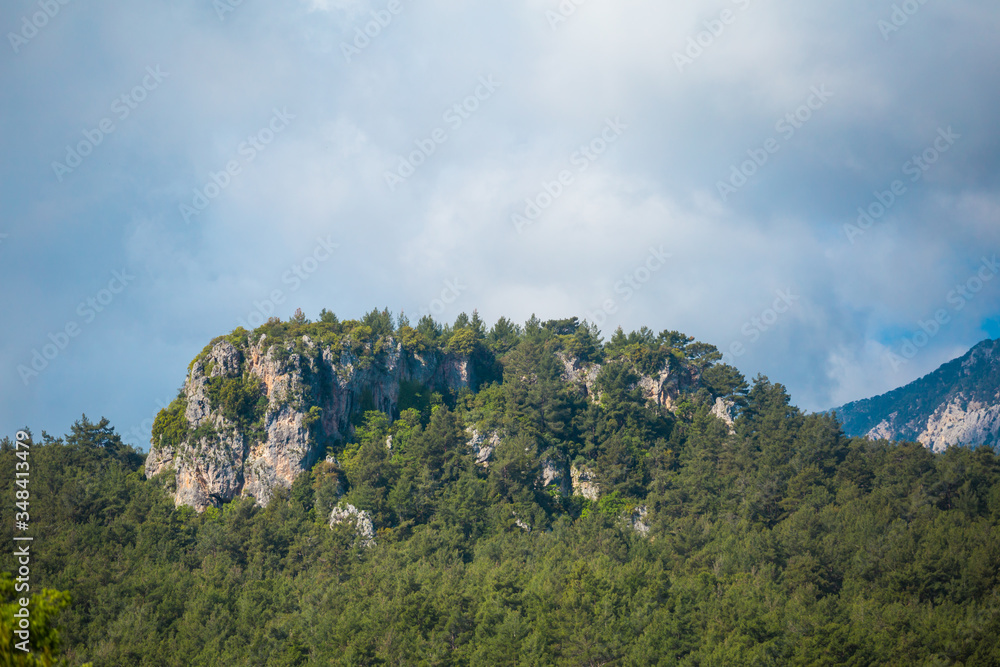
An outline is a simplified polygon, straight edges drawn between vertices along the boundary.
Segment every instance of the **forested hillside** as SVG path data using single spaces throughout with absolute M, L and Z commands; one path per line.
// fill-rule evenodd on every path
M 516 325 L 504 319 L 488 330 L 475 314 L 444 327 L 425 318 L 415 328 L 375 310 L 360 321 L 273 321 L 256 331 L 233 334 L 251 344 L 266 333 L 296 369 L 315 353 L 302 336 L 376 365 L 387 348 L 406 354 L 459 354 L 477 369 L 476 380 L 459 389 L 406 386 L 393 410 L 358 404 L 342 437 L 312 443 L 324 452 L 286 488 L 276 483 L 267 503 L 240 494 L 199 511 L 174 503 L 177 479 L 169 465 L 147 479 L 144 454 L 122 444 L 110 423 L 82 418 L 65 437 L 32 435 L 33 594 L 52 588 L 43 604 L 54 613 L 39 633 L 68 664 L 123 665 L 870 665 L 1000 665 L 1000 462 L 991 447 L 954 448 L 937 455 L 919 444 L 846 438 L 832 415 L 805 415 L 792 405 L 784 386 L 761 376 L 748 383 L 714 349 L 676 332 L 616 332 L 608 341 L 574 318 Z M 213 380 L 206 373 L 205 384 L 216 383 L 215 407 L 229 412 L 251 449 L 264 404 L 245 400 L 248 375 Z M 4 439 L 0 451 L 0 512 L 9 545 L 14 521 L 15 443 Z M 191 444 L 179 403 L 161 414 L 154 436 Z M 8 636 L 14 592 L 4 585 L 0 620 Z M 650 401 L 649 377 L 670 388 Z M 14 572 L 16 560 L 4 549 L 0 570 Z M 209 363 L 209 347 L 191 366 Z

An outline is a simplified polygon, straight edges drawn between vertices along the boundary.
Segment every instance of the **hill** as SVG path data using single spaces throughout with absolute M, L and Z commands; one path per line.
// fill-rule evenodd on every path
M 955 445 L 1000 445 L 1000 340 L 986 340 L 977 345 L 964 356 L 947 363 L 931 373 L 907 385 L 880 396 L 847 404 L 834 410 L 848 435 L 920 442 L 938 452 Z
M 375 310 L 359 320 L 295 318 L 216 339 L 193 361 L 177 401 L 159 415 L 149 456 L 124 445 L 110 423 L 82 418 L 65 437 L 23 435 L 31 453 L 7 438 L 0 442 L 0 495 L 14 498 L 17 465 L 30 458 L 31 591 L 33 645 L 72 664 L 117 665 L 707 665 L 1000 664 L 1000 460 L 991 448 L 952 448 L 939 455 L 920 445 L 846 438 L 832 415 L 804 415 L 781 386 L 760 375 L 749 384 L 710 347 L 673 331 L 615 332 L 609 341 L 577 319 L 497 323 L 488 330 L 475 314 L 445 326 L 424 318 L 415 327 Z M 9 637 L 19 608 L 11 577 L 0 578 L 0 636 Z M 0 502 L 0 521 L 11 540 L 17 506 Z M 0 570 L 15 574 L 20 566 L 10 549 L 0 552 Z M 0 644 L 6 664 L 26 664 Z

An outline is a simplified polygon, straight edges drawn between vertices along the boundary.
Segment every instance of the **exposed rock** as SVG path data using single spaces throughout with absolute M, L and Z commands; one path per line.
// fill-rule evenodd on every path
M 521 529 L 526 532 L 531 532 L 530 526 L 518 517 L 515 512 L 511 512 L 515 519 L 515 525 Z
M 374 539 L 375 535 L 374 528 L 369 511 L 359 510 L 354 506 L 348 503 L 342 507 L 339 505 L 333 508 L 330 518 L 330 525 L 331 529 L 338 525 L 345 523 L 353 524 L 356 534 L 360 540 L 361 545 L 365 547 L 371 547 L 376 544 Z
M 998 434 L 1000 434 L 1000 404 L 988 405 L 972 401 L 965 403 L 960 396 L 947 404 L 940 406 L 930 418 L 924 431 L 916 439 L 938 453 L 953 445 L 976 445 L 981 444 L 994 445 L 998 444 Z
M 557 486 L 563 495 L 568 495 L 571 489 L 570 476 L 566 474 L 566 468 L 564 463 L 555 460 L 547 456 L 541 463 L 542 487 L 545 488 L 552 486 Z
M 725 423 L 729 428 L 730 435 L 735 433 L 734 426 L 736 411 L 736 407 L 733 401 L 721 397 L 717 397 L 711 413 Z
M 647 522 L 648 510 L 647 506 L 643 505 L 635 508 L 627 518 L 627 520 L 633 530 L 641 536 L 648 536 L 651 528 Z
M 572 490 L 573 495 L 580 495 L 589 500 L 594 501 L 598 500 L 600 493 L 599 485 L 591 471 L 585 467 L 573 465 L 571 468 Z
M 673 370 L 668 368 L 663 370 L 655 377 L 643 375 L 640 376 L 639 386 L 646 399 L 670 411 L 674 411 L 677 400 L 681 394 L 695 388 L 698 384 L 697 371 L 687 366 L 683 366 Z
M 562 472 L 559 466 L 551 459 L 547 458 L 542 463 L 542 471 L 543 487 L 549 486 L 555 482 L 560 481 L 562 476 Z
M 894 424 L 896 420 L 898 413 L 894 412 L 887 417 L 865 434 L 866 437 L 873 440 L 882 440 L 880 439 L 892 440 L 898 428 Z
M 476 464 L 485 468 L 489 468 L 489 462 L 495 449 L 501 442 L 499 434 L 495 431 L 489 433 L 488 437 L 484 434 L 480 434 L 478 430 L 472 427 L 470 439 L 466 443 L 476 458 Z
M 230 342 L 222 341 L 214 347 L 209 355 L 206 365 L 211 368 L 210 377 L 236 377 L 240 375 L 241 371 L 242 354 Z
M 1000 404 L 986 404 L 975 401 L 968 401 L 963 394 L 959 394 L 946 403 L 939 406 L 930 416 L 914 439 L 937 452 L 941 452 L 951 446 L 959 445 L 1000 444 Z M 898 422 L 898 413 L 894 412 L 864 435 L 870 439 L 896 439 L 903 428 Z
M 640 375 L 638 385 L 646 399 L 668 410 L 673 410 L 677 399 L 681 393 L 690 389 L 696 385 L 697 381 L 689 367 L 684 366 L 674 370 L 666 368 L 655 376 Z M 582 362 L 578 359 L 560 351 L 556 353 L 564 368 L 563 377 L 566 381 L 580 386 L 585 395 L 593 400 L 600 400 L 595 388 L 597 378 L 602 368 L 602 364 Z
M 188 504 L 200 511 L 210 505 L 218 505 L 240 495 L 254 497 L 259 504 L 267 504 L 278 487 L 290 488 L 295 478 L 314 464 L 327 440 L 343 440 L 352 432 L 351 419 L 369 399 L 373 408 L 392 414 L 397 410 L 401 382 L 413 382 L 443 390 L 457 390 L 473 384 L 468 359 L 460 355 L 436 353 L 421 355 L 407 353 L 390 338 L 385 350 L 374 356 L 357 356 L 348 348 L 322 348 L 305 335 L 297 349 L 292 341 L 273 343 L 264 334 L 240 350 L 226 339 L 215 344 L 206 356 L 194 363 L 185 384 L 185 416 L 190 434 L 187 440 L 175 446 L 152 442 L 145 472 L 150 477 L 173 468 L 177 474 L 176 505 Z M 209 378 L 255 378 L 262 383 L 267 410 L 255 428 L 242 428 L 223 417 L 221 407 L 211 405 L 208 393 Z M 490 449 L 481 451 L 485 462 L 499 440 L 494 433 Z M 318 420 L 310 415 L 310 407 L 319 408 Z
M 977 345 L 964 356 L 943 365 L 933 372 L 905 386 L 879 396 L 848 404 L 835 410 L 847 435 L 890 440 L 915 440 L 938 452 L 955 445 L 1000 445 L 1000 340 L 987 340 Z
M 645 398 L 669 410 L 673 409 L 674 402 L 680 393 L 679 380 L 667 370 L 660 372 L 657 377 L 645 376 L 640 377 L 639 386 Z
M 144 470 L 147 477 L 150 477 L 173 467 L 174 451 L 172 447 L 166 445 L 156 449 L 151 448 L 144 462 Z
M 572 357 L 561 351 L 555 353 L 564 366 L 563 378 L 568 382 L 579 385 L 584 392 L 584 396 L 596 398 L 594 391 L 594 387 L 598 375 L 602 367 L 601 364 L 581 362 L 578 358 Z

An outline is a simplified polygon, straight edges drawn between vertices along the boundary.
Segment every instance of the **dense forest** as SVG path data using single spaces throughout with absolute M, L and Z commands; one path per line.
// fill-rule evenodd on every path
M 570 319 L 516 325 L 504 318 L 488 330 L 475 313 L 445 327 L 425 317 L 416 325 L 376 310 L 360 320 L 342 322 L 326 311 L 316 323 L 301 316 L 230 335 L 292 340 L 307 334 L 373 356 L 394 342 L 417 354 L 434 349 L 465 354 L 480 371 L 477 387 L 451 393 L 413 387 L 397 414 L 362 410 L 352 434 L 264 507 L 244 497 L 198 512 L 172 502 L 168 474 L 146 479 L 143 453 L 124 444 L 108 421 L 81 418 L 64 437 L 31 434 L 33 656 L 11 650 L 17 596 L 9 573 L 0 578 L 0 665 L 547 665 L 1000 665 L 1000 463 L 992 447 L 956 448 L 935 455 L 919 444 L 846 438 L 834 414 L 802 414 L 782 385 L 760 375 L 749 383 L 711 347 L 674 331 L 617 333 L 605 342 L 595 327 Z M 0 511 L 8 545 L 13 543 L 16 442 L 0 442 Z M 587 497 L 559 484 L 545 484 L 546 462 L 556 457 L 590 471 L 600 492 Z M 668 408 L 645 400 L 639 379 L 668 369 L 691 379 Z M 371 540 L 349 522 L 331 523 L 331 512 L 347 504 L 365 512 L 373 527 Z M 591 389 L 566 377 L 566 357 L 600 365 Z M 485 466 L 470 446 L 471 430 L 503 434 Z M 12 548 L 3 550 L 0 571 L 17 572 Z M 173 422 L 167 409 L 153 433 L 169 435 Z M 719 398 L 736 417 L 730 424 L 718 415 Z

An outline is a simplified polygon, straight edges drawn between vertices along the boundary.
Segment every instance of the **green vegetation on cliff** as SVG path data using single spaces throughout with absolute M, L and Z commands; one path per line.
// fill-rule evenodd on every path
M 375 351 L 390 338 L 418 352 L 460 350 L 496 370 L 492 379 L 448 397 L 418 386 L 403 387 L 398 414 L 363 413 L 352 437 L 262 508 L 243 498 L 198 514 L 169 500 L 167 475 L 145 479 L 140 454 L 123 445 L 107 423 L 79 422 L 65 439 L 44 435 L 32 446 L 33 513 L 38 515 L 34 575 L 41 586 L 69 593 L 73 603 L 57 617 L 63 654 L 72 664 L 117 665 L 683 665 L 1000 664 L 1000 461 L 991 448 L 953 449 L 937 456 L 919 445 L 847 439 L 832 415 L 802 415 L 781 385 L 760 376 L 749 383 L 732 367 L 719 364 L 718 351 L 675 332 L 617 332 L 605 343 L 594 329 L 573 320 L 529 321 L 521 328 L 503 319 L 488 332 L 475 315 L 448 326 L 422 320 L 415 329 L 376 310 L 361 321 L 272 322 L 264 326 L 269 338 L 291 341 L 303 335 Z M 681 381 L 670 410 L 646 400 L 642 379 L 666 371 Z M 349 504 L 371 515 L 375 545 L 367 547 L 351 523 L 330 526 L 331 509 Z M 219 403 L 253 416 L 255 390 L 242 384 L 217 387 Z M 601 364 L 591 385 L 566 379 L 567 358 Z M 595 500 L 573 493 L 573 473 L 586 470 L 599 490 Z M 176 405 L 157 419 L 157 434 L 176 438 Z M 0 470 L 15 470 L 12 442 L 0 444 Z M 737 415 L 731 427 L 712 413 L 721 397 Z M 469 438 L 485 447 L 495 433 L 494 449 L 483 467 Z M 12 474 L 2 475 L 0 495 L 13 497 Z M 0 504 L 0 519 L 10 532 L 12 508 Z M 0 570 L 14 570 L 10 553 L 0 555 Z

